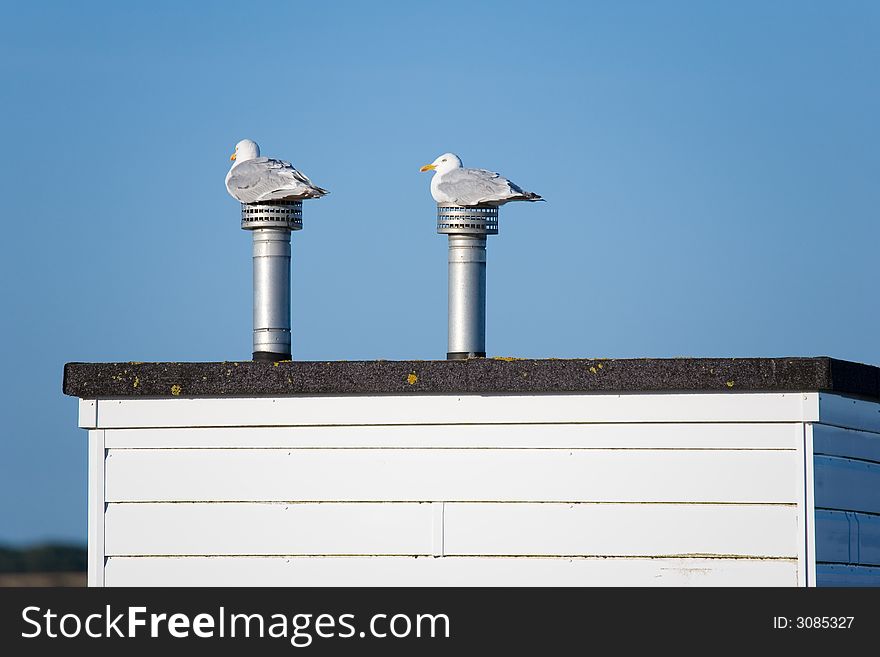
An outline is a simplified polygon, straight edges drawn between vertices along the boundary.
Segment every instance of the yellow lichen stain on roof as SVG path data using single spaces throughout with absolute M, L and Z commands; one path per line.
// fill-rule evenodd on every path
M 277 368 L 279 365 L 279 361 L 275 361 L 273 364 L 273 366 Z
M 180 385 L 175 384 L 171 386 L 171 394 L 175 396 L 179 396 L 180 395 L 182 390 Z
M 409 385 L 413 385 L 417 383 L 418 379 L 418 376 L 414 373 L 410 373 L 407 377 L 407 381 Z
M 495 356 L 497 357 L 493 357 L 493 360 L 497 360 L 506 362 L 510 362 L 519 360 L 523 360 L 521 358 L 511 357 Z
M 598 371 L 596 367 L 592 366 L 589 369 L 590 372 L 594 374 L 596 374 Z
M 133 387 L 136 388 L 139 386 L 139 377 L 137 376 L 135 376 L 133 383 Z
M 726 385 L 729 389 L 730 388 L 734 387 L 735 383 L 733 380 L 730 380 L 726 381 Z

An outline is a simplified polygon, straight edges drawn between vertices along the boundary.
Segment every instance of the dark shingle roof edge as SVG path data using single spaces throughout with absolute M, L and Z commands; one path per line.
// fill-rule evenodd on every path
M 401 394 L 496 394 L 675 392 L 805 391 L 834 392 L 880 401 L 880 367 L 825 357 L 790 357 L 782 358 L 554 359 L 487 358 L 464 361 L 287 361 L 171 362 L 67 363 L 64 368 L 63 393 L 86 399 L 153 397 L 164 398 Z

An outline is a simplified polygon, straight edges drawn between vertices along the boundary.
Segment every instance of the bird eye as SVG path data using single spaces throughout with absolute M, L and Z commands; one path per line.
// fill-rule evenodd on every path
M 446 162 L 447 160 L 445 158 L 441 161 L 443 162 Z

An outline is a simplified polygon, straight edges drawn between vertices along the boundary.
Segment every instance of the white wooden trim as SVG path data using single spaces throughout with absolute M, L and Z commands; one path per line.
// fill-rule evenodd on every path
M 683 423 L 476 425 L 318 426 L 300 427 L 111 429 L 106 431 L 106 447 L 111 448 L 271 448 L 509 448 L 650 449 L 781 449 L 801 450 L 803 442 L 803 423 Z
M 432 555 L 436 557 L 443 557 L 445 554 L 445 502 L 432 502 Z
M 816 456 L 814 460 L 815 474 L 815 503 L 817 507 L 880 514 L 880 464 L 837 457 L 825 456 Z
M 813 444 L 813 430 L 816 425 L 812 422 L 804 423 L 804 475 L 803 480 L 807 521 L 805 525 L 807 530 L 807 570 L 806 574 L 807 586 L 813 587 L 818 585 L 818 580 L 816 574 L 816 463 L 815 448 Z
M 855 399 L 841 395 L 828 393 L 819 393 L 819 421 L 824 424 L 876 433 L 880 433 L 880 403 Z
M 801 579 L 804 586 L 813 587 L 817 586 L 816 565 L 817 561 L 816 554 L 816 530 L 815 516 L 816 512 L 815 501 L 815 463 L 813 434 L 815 425 L 811 423 L 804 423 L 803 472 L 800 483 L 803 488 L 804 511 L 803 520 L 804 533 L 803 538 L 805 542 L 804 569 Z
M 801 393 L 802 405 L 802 422 L 815 422 L 819 421 L 820 413 L 820 397 L 819 393 L 814 392 L 810 393 Z
M 460 557 L 433 558 L 429 557 L 182 557 L 175 558 L 130 557 L 110 557 L 107 567 L 107 584 L 112 586 L 499 586 L 795 586 L 797 581 L 795 560 L 713 559 L 503 558 Z
M 880 434 L 821 424 L 814 424 L 814 448 L 816 454 L 853 458 L 880 463 Z
M 371 396 L 325 396 L 282 398 L 135 399 L 101 400 L 100 428 L 202 427 L 406 424 L 496 424 L 638 422 L 779 422 L 813 421 L 806 399 L 813 393 L 712 393 L 668 394 L 479 395 Z
M 327 450 L 317 449 L 232 449 L 110 450 L 107 457 L 106 499 L 113 502 L 186 501 L 540 501 L 797 503 L 802 466 L 795 451 L 605 450 L 366 449 Z
M 90 430 L 88 442 L 88 538 L 88 585 L 92 587 L 104 586 L 105 543 L 104 536 L 105 453 L 104 430 Z
M 78 427 L 85 429 L 93 429 L 97 428 L 97 400 L 91 399 L 80 399 L 78 405 Z

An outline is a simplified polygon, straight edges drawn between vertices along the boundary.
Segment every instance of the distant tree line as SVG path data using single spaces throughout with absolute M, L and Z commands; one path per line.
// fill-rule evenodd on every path
M 0 546 L 0 573 L 63 572 L 81 572 L 87 570 L 87 549 L 81 546 L 75 545 L 48 544 L 22 548 L 15 548 Z

